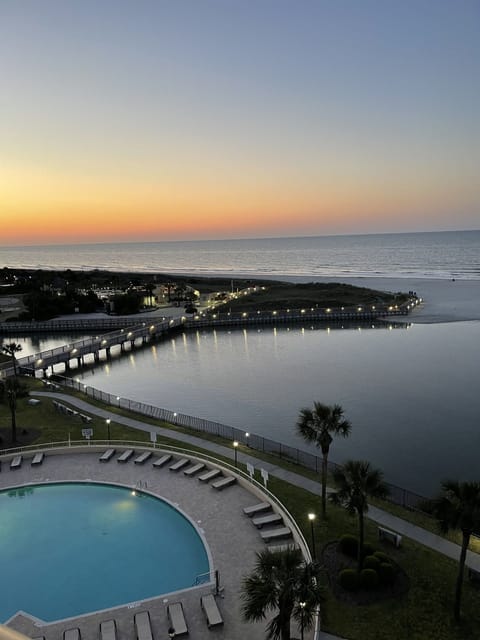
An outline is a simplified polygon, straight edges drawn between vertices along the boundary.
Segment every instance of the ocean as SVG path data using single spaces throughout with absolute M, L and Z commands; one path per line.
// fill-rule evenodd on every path
M 467 231 L 384 234 L 200 241 L 61 245 L 17 247 L 0 247 L 0 267 L 39 269 L 102 269 L 116 271 L 149 272 L 180 274 L 184 273 L 270 276 L 330 277 L 355 277 L 480 280 L 480 230 Z

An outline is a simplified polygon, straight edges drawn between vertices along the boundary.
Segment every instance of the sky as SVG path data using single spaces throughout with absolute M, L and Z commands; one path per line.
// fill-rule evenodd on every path
M 322 235 L 480 228 L 480 2 L 474 0 L 91 0 L 0 0 L 0 245 Z

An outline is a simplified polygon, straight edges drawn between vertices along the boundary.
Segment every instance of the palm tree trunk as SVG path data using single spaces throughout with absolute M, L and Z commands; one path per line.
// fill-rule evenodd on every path
M 12 391 L 12 396 L 9 397 L 9 403 L 11 414 L 11 439 L 13 443 L 16 443 L 17 439 L 16 415 L 16 398 Z
M 357 558 L 358 562 L 357 566 L 358 570 L 358 573 L 360 573 L 363 567 L 363 557 L 364 535 L 364 519 L 363 512 L 360 510 L 358 511 L 359 527 L 358 551 Z
M 456 584 L 455 594 L 454 613 L 454 617 L 457 622 L 461 621 L 460 620 L 460 609 L 462 589 L 466 556 L 470 538 L 470 534 L 464 531 L 463 531 L 461 551 L 459 562 L 459 566 Z
M 327 519 L 326 514 L 326 491 L 327 485 L 328 463 L 328 453 L 323 453 L 322 464 L 322 491 L 321 495 L 322 501 L 321 507 L 322 515 L 322 519 L 325 520 Z

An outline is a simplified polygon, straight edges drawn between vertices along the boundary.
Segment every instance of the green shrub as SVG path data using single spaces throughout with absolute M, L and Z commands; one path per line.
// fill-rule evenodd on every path
M 385 552 L 381 551 L 375 551 L 373 555 L 381 562 L 391 563 L 390 562 L 390 558 Z
M 359 577 L 357 571 L 352 569 L 345 569 L 340 572 L 339 577 L 339 581 L 341 586 L 345 589 L 349 591 L 354 591 L 358 588 L 359 584 Z
M 364 558 L 363 567 L 375 570 L 378 573 L 379 568 L 381 563 L 379 559 L 374 555 L 370 555 Z
M 379 577 L 377 573 L 374 569 L 366 568 L 361 571 L 360 578 L 361 585 L 366 589 L 372 589 L 379 585 Z
M 346 555 L 353 558 L 357 557 L 358 549 L 358 542 L 356 537 L 352 535 L 346 534 L 340 537 L 339 543 L 339 547 L 342 552 Z
M 375 550 L 375 549 L 371 544 L 367 543 L 366 542 L 363 546 L 363 557 L 365 558 L 374 554 Z
M 379 577 L 380 583 L 387 586 L 392 584 L 395 579 L 395 567 L 391 563 L 387 562 L 381 562 L 377 572 Z

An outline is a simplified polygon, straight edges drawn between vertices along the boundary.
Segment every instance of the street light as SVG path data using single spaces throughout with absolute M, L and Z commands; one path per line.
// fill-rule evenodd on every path
M 234 462 L 236 469 L 237 467 L 237 451 L 239 443 L 237 440 L 233 441 L 234 453 Z
M 250 446 L 249 443 L 249 438 L 250 434 L 249 432 L 245 432 L 245 436 L 247 448 L 248 447 Z
M 106 419 L 107 431 L 107 438 L 110 443 L 110 424 L 111 420 L 108 418 Z
M 301 640 L 304 640 L 304 611 L 306 604 L 306 602 L 300 602 L 299 605 L 301 609 Z
M 316 561 L 315 537 L 314 534 L 314 523 L 315 517 L 316 517 L 314 513 L 308 513 L 308 518 L 310 521 L 311 528 L 312 548 L 312 552 L 313 560 Z

